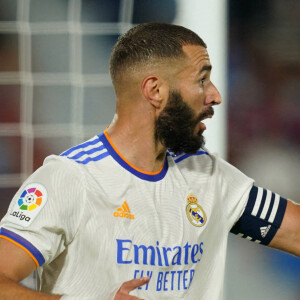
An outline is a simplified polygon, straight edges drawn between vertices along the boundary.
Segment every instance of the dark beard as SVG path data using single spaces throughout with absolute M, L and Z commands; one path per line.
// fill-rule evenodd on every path
M 169 95 L 168 103 L 159 116 L 155 123 L 155 140 L 156 142 L 160 141 L 165 147 L 170 149 L 173 153 L 179 153 L 184 152 L 189 154 L 196 153 L 198 149 L 204 145 L 205 141 L 203 135 L 203 130 L 196 134 L 194 132 L 196 125 L 205 117 L 214 113 L 211 107 L 206 111 L 196 116 L 191 107 L 186 103 L 184 101 L 180 93 L 176 91 L 172 91 Z

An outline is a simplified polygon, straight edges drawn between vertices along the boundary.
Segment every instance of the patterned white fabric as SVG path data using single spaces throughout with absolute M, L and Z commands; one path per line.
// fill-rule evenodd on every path
M 146 300 L 157 299 L 222 299 L 222 293 L 228 233 L 240 217 L 245 207 L 253 181 L 217 156 L 201 149 L 194 155 L 181 154 L 176 156 L 169 152 L 163 167 L 157 174 L 151 174 L 140 171 L 127 163 L 116 151 L 104 133 L 86 142 L 65 152 L 60 156 L 51 156 L 46 159 L 44 165 L 28 178 L 13 199 L 7 214 L 1 222 L 2 235 L 22 245 L 35 257 L 40 266 L 38 270 L 41 291 L 78 297 L 106 299 L 123 282 L 137 277 L 151 276 L 150 283 L 131 293 Z M 16 208 L 16 204 L 34 201 L 23 194 L 29 184 L 32 189 L 32 184 L 42 185 L 47 190 L 47 202 L 39 211 L 27 227 L 21 225 L 20 217 L 11 215 Z M 28 212 L 23 209 L 23 216 Z

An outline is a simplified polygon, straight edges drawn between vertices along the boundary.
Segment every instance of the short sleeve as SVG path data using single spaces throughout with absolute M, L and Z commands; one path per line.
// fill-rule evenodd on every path
M 31 256 L 38 266 L 49 263 L 59 255 L 73 239 L 78 229 L 85 203 L 85 193 L 84 176 L 82 176 L 80 168 L 75 164 L 66 159 L 54 156 L 51 156 L 44 165 L 35 172 L 25 181 L 12 200 L 7 213 L 1 221 L 0 226 L 0 237 L 9 240 L 23 249 Z
M 226 219 L 226 223 L 228 232 L 241 216 L 245 208 L 250 191 L 254 183 L 253 179 L 247 176 L 235 167 L 222 159 L 216 156 L 214 171 L 216 175 L 217 179 L 215 189 L 217 190 L 221 200 L 220 207 L 222 210 L 222 214 Z

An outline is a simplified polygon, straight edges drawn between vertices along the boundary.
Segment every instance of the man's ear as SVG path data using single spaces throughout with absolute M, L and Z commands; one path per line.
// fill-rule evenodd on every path
M 166 82 L 162 80 L 159 76 L 154 75 L 150 75 L 146 77 L 145 77 L 142 83 L 141 89 L 144 96 L 150 103 L 152 105 L 157 109 L 160 109 L 164 104 L 164 99 L 165 101 L 168 97 L 168 86 Z

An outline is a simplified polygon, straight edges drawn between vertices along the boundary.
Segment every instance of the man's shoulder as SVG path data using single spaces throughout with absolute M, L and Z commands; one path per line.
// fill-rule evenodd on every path
M 194 162 L 197 163 L 201 161 L 202 163 L 209 162 L 213 163 L 214 155 L 209 152 L 206 148 L 200 148 L 194 153 L 187 153 L 181 152 L 183 153 L 175 153 L 170 150 L 168 150 L 167 154 L 174 162 L 176 164 L 179 166 L 183 165 L 187 163 L 189 164 Z
M 103 159 L 109 155 L 108 151 L 103 143 L 101 139 L 101 135 L 96 135 L 88 140 L 70 148 L 59 155 L 60 159 L 61 158 L 67 159 L 77 164 L 81 165 L 85 165 L 85 166 L 92 162 L 97 162 Z
M 189 178 L 195 176 L 199 179 L 202 176 L 207 177 L 211 176 L 214 168 L 215 160 L 213 155 L 205 148 L 200 148 L 194 153 L 175 153 L 168 151 L 169 166 L 173 166 L 180 170 L 181 173 Z

